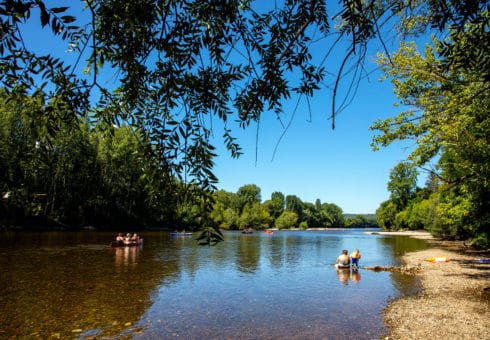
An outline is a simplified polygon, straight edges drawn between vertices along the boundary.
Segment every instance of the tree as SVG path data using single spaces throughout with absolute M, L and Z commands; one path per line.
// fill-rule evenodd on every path
M 13 221 L 20 224 L 26 223 L 26 219 L 35 217 L 40 225 L 44 224 L 47 219 L 75 225 L 83 224 L 89 216 L 85 216 L 86 202 L 92 199 L 97 186 L 96 151 L 91 141 L 87 123 L 79 119 L 75 127 L 60 120 L 58 124 L 59 133 L 56 139 L 48 138 L 45 131 L 46 126 L 38 122 L 33 115 L 41 107 L 40 97 L 31 97 L 20 94 L 16 96 L 9 96 L 2 90 L 0 99 L 3 103 L 3 109 L 0 115 L 4 124 L 0 132 L 2 166 L 0 168 L 0 182 L 1 192 L 8 193 L 9 198 L 7 203 L 14 214 Z M 58 112 L 62 117 L 65 112 Z
M 241 230 L 248 227 L 263 228 L 268 226 L 272 221 L 272 219 L 267 210 L 258 202 L 253 202 L 255 203 L 246 204 L 240 217 L 238 223 Z
M 298 218 L 297 214 L 295 212 L 291 211 L 284 211 L 277 219 L 275 222 L 276 227 L 279 229 L 288 229 L 297 226 Z
M 110 133 L 106 133 L 101 135 L 98 141 L 98 160 L 102 170 L 102 182 L 101 184 L 110 205 L 109 211 L 119 210 L 121 212 L 127 212 L 118 216 L 125 216 L 125 223 L 132 224 L 136 223 L 135 216 L 141 216 L 141 213 L 136 213 L 140 208 L 140 204 L 146 204 L 144 197 L 143 182 L 140 180 L 144 173 L 144 161 L 141 156 L 142 152 L 140 151 L 139 138 L 128 126 L 121 126 Z M 116 221 L 122 223 L 123 221 Z
M 31 187 L 33 183 L 40 184 L 43 182 L 38 174 L 39 168 L 35 173 L 26 169 L 35 169 L 34 160 L 40 162 L 40 154 L 37 150 L 36 145 L 37 129 L 24 114 L 28 111 L 30 107 L 29 103 L 24 103 L 20 100 L 8 100 L 5 91 L 0 91 L 0 120 L 3 122 L 0 125 L 0 192 L 2 196 L 0 202 L 3 212 L 0 218 L 0 223 L 11 224 L 21 224 L 27 216 L 33 213 L 29 207 L 33 203 L 32 194 L 36 193 Z M 36 213 L 43 210 L 35 207 Z M 37 191 L 37 193 L 44 193 L 41 191 Z
M 435 197 L 430 197 L 432 198 L 424 199 L 419 201 L 413 200 L 407 208 L 407 219 L 406 224 L 409 229 L 416 230 L 427 229 L 425 230 L 431 231 L 433 225 L 437 218 L 436 211 L 435 207 L 437 206 L 434 201 Z
M 343 212 L 341 208 L 335 204 L 333 203 L 323 203 L 321 213 L 322 211 L 322 217 L 324 225 L 328 227 L 342 227 L 345 225 L 345 221 L 343 216 Z
M 303 216 L 303 203 L 300 198 L 294 195 L 287 195 L 286 198 L 286 206 L 285 208 L 287 211 L 294 212 L 299 220 L 301 221 Z
M 351 228 L 372 228 L 379 227 L 378 222 L 377 224 L 375 216 L 360 215 L 358 214 L 354 216 L 346 218 L 346 222 L 345 223 L 346 227 Z
M 302 209 L 303 218 L 301 222 L 306 224 L 307 227 L 318 227 L 322 226 L 322 217 L 321 210 L 317 209 L 316 206 L 311 203 L 307 202 L 303 203 L 303 211 Z
M 220 227 L 227 229 L 238 229 L 239 221 L 239 217 L 240 217 L 238 213 L 235 209 L 229 208 L 228 208 L 224 211 L 223 216 L 223 220 L 221 225 L 220 223 Z
M 260 194 L 261 190 L 257 185 L 253 184 L 247 184 L 249 185 L 244 185 L 239 188 L 237 192 L 237 194 L 239 202 L 239 208 L 241 212 L 247 204 L 261 203 L 261 196 Z
M 270 215 L 274 220 L 278 218 L 282 213 L 284 211 L 285 203 L 285 198 L 283 193 L 279 192 L 273 192 L 271 195 L 271 199 L 264 202 L 263 204 L 264 206 L 268 211 Z
M 239 198 L 237 194 L 229 192 L 222 190 L 214 192 L 213 197 L 214 200 L 213 209 L 210 215 L 215 224 L 217 224 L 220 228 L 229 229 L 234 229 L 238 228 L 238 219 L 240 215 L 240 209 Z
M 387 187 L 391 194 L 390 198 L 395 205 L 397 211 L 402 211 L 406 207 L 413 196 L 416 190 L 417 178 L 418 174 L 416 169 L 413 164 L 406 162 L 401 162 L 392 169 L 390 173 L 390 178 Z
M 421 167 L 438 157 L 436 170 L 432 170 L 432 175 L 442 183 L 436 189 L 440 194 L 436 209 L 437 213 L 432 224 L 432 230 L 437 230 L 437 234 L 455 238 L 472 238 L 481 246 L 487 246 L 490 220 L 490 189 L 489 185 L 490 171 L 488 166 L 490 159 L 488 140 L 490 121 L 488 115 L 490 91 L 488 72 L 482 71 L 479 67 L 484 64 L 488 64 L 488 44 L 481 46 L 473 46 L 481 40 L 480 33 L 486 40 L 490 35 L 488 28 L 488 11 L 482 11 L 476 18 L 459 29 L 451 28 L 450 41 L 434 41 L 434 47 L 426 46 L 424 57 L 418 52 L 415 44 L 403 44 L 398 52 L 388 59 L 385 55 L 379 60 L 388 77 L 392 79 L 395 91 L 404 106 L 408 106 L 409 110 L 402 112 L 396 117 L 377 122 L 373 127 L 382 133 L 374 139 L 376 146 L 388 145 L 395 140 L 404 139 L 416 139 L 417 146 L 408 158 L 416 165 Z M 398 200 L 397 209 L 404 208 L 405 200 Z M 460 53 L 464 53 L 467 59 L 461 59 Z
M 80 118 L 75 121 L 64 122 L 62 111 L 57 113 L 61 117 L 57 123 L 57 130 L 54 134 L 48 133 L 48 127 L 38 122 L 35 113 L 41 104 L 39 98 L 21 95 L 9 97 L 2 91 L 0 99 L 3 105 L 0 111 L 0 117 L 3 123 L 0 129 L 0 185 L 2 196 L 6 196 L 1 202 L 5 213 L 1 217 L 8 217 L 1 223 L 22 225 L 31 224 L 30 220 L 39 226 L 56 223 L 74 227 L 89 225 L 104 227 L 113 225 L 122 226 L 129 225 L 135 227 L 172 222 L 175 208 L 174 192 L 178 186 L 175 180 L 169 179 L 153 158 L 144 157 L 144 149 L 149 146 L 143 143 L 138 132 L 124 126 L 112 130 L 99 128 Z
M 317 210 L 321 210 L 321 200 L 317 198 L 315 201 L 315 207 Z
M 376 211 L 376 220 L 380 227 L 386 230 L 390 230 L 395 229 L 396 208 L 394 204 L 391 200 L 387 200 L 389 201 L 384 201 Z

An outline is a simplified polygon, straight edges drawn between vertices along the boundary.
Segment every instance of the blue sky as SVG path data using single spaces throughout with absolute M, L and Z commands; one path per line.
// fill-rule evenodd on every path
M 326 91 L 320 92 L 310 100 L 311 122 L 307 104 L 304 100 L 294 116 L 292 124 L 280 140 L 284 130 L 272 113 L 265 113 L 260 123 L 257 138 L 257 126 L 251 126 L 246 130 L 235 129 L 235 133 L 241 144 L 244 154 L 238 159 L 232 159 L 223 148 L 218 149 L 219 156 L 216 160 L 216 173 L 220 181 L 218 187 L 235 193 L 241 185 L 254 184 L 261 188 L 262 201 L 269 199 L 272 192 L 279 191 L 286 195 L 297 195 L 302 201 L 314 203 L 317 198 L 323 203 L 334 203 L 341 207 L 345 213 L 374 213 L 380 203 L 388 199 L 387 183 L 390 170 L 398 163 L 408 156 L 410 145 L 406 143 L 397 143 L 375 152 L 371 148 L 371 140 L 374 133 L 367 128 L 377 119 L 393 115 L 400 109 L 393 106 L 396 100 L 389 82 L 378 83 L 378 76 L 374 75 L 368 80 L 362 82 L 355 99 L 335 120 L 335 130 L 331 129 L 330 112 L 331 94 Z M 294 104 L 285 113 L 289 119 L 294 109 Z
M 323 203 L 333 203 L 341 207 L 344 213 L 363 214 L 374 213 L 381 203 L 389 198 L 387 186 L 391 169 L 397 164 L 407 158 L 414 145 L 411 141 L 398 142 L 374 152 L 371 147 L 372 137 L 376 132 L 368 129 L 377 119 L 383 119 L 397 114 L 403 108 L 393 106 L 397 102 L 390 81 L 379 82 L 381 74 L 375 65 L 376 52 L 383 50 L 379 40 L 374 39 L 369 47 L 364 66 L 369 76 L 362 80 L 353 101 L 335 118 L 335 130 L 332 129 L 331 115 L 332 89 L 335 77 L 331 77 L 324 82 L 325 87 L 307 101 L 303 97 L 296 109 L 298 98 L 293 96 L 289 102 L 285 103 L 284 115 L 281 119 L 284 125 L 291 125 L 286 129 L 278 121 L 272 112 L 264 112 L 259 124 L 253 124 L 245 130 L 235 127 L 233 131 L 245 153 L 238 159 L 233 159 L 217 139 L 218 151 L 215 172 L 219 180 L 218 188 L 235 193 L 242 185 L 255 184 L 260 188 L 262 201 L 270 199 L 272 193 L 278 191 L 286 195 L 295 195 L 305 202 L 314 203 L 317 198 Z M 327 70 L 335 75 L 349 46 L 344 42 L 339 45 L 323 64 Z M 334 34 L 326 39 L 312 40 L 311 50 L 314 60 L 320 61 L 336 38 Z M 398 40 L 392 30 L 384 28 L 384 42 L 391 52 L 398 48 Z M 349 84 L 349 77 L 346 77 L 339 89 L 337 103 L 341 103 Z M 328 2 L 330 17 L 338 12 L 337 4 Z M 419 184 L 424 184 L 425 177 L 422 173 L 419 177 Z
M 272 192 L 279 191 L 286 195 L 297 195 L 302 201 L 314 203 L 317 198 L 323 203 L 335 203 L 346 213 L 374 213 L 381 203 L 389 198 L 389 193 L 386 188 L 390 170 L 399 162 L 407 158 L 411 145 L 406 143 L 399 143 L 375 152 L 370 147 L 373 131 L 368 130 L 375 120 L 395 115 L 400 109 L 393 106 L 396 101 L 390 82 L 378 82 L 380 74 L 375 72 L 361 82 L 355 98 L 335 119 L 335 129 L 332 131 L 330 116 L 332 93 L 331 89 L 325 88 L 318 92 L 308 102 L 303 97 L 295 111 L 298 98 L 293 96 L 290 101 L 285 103 L 284 115 L 282 119 L 284 126 L 291 120 L 289 128 L 285 129 L 271 112 L 264 112 L 257 130 L 257 124 L 251 124 L 245 131 L 232 122 L 228 127 L 233 127 L 234 135 L 243 149 L 244 154 L 238 159 L 234 159 L 222 145 L 222 132 L 218 127 L 215 131 L 215 140 L 218 156 L 215 160 L 215 173 L 219 179 L 218 188 L 233 192 L 243 185 L 254 184 L 261 188 L 262 201 L 269 199 Z M 42 51 L 48 53 L 55 48 L 66 49 L 66 44 L 61 42 L 60 45 L 46 44 L 38 25 L 27 28 L 32 32 L 31 41 Z M 328 71 L 336 73 L 346 47 L 341 46 L 324 64 Z M 316 42 L 312 48 L 315 58 L 322 58 L 331 42 L 325 40 Z M 381 46 L 373 45 L 367 56 L 365 66 L 368 71 L 375 69 L 375 52 Z M 338 102 L 342 99 L 346 85 L 346 82 L 340 89 Z M 325 84 L 333 84 L 331 77 Z M 59 3 L 71 3 L 65 1 Z
M 317 198 L 323 203 L 333 203 L 341 207 L 344 213 L 364 214 L 374 213 L 381 203 L 389 198 L 387 187 L 390 171 L 398 163 L 406 159 L 413 148 L 413 142 L 398 142 L 374 152 L 371 147 L 372 137 L 376 132 L 368 129 L 377 119 L 383 119 L 397 114 L 403 108 L 394 106 L 397 101 L 390 81 L 379 82 L 381 74 L 376 65 L 376 52 L 383 50 L 380 41 L 375 39 L 371 44 L 365 58 L 364 70 L 370 75 L 361 81 L 353 100 L 335 119 L 335 129 L 332 129 L 331 115 L 332 89 L 336 73 L 349 46 L 345 41 L 339 45 L 322 65 L 334 75 L 324 81 L 325 86 L 307 102 L 303 97 L 296 109 L 298 98 L 293 96 L 285 105 L 282 121 L 285 126 L 292 119 L 290 126 L 285 130 L 272 112 L 264 112 L 257 130 L 257 124 L 249 126 L 246 130 L 233 129 L 245 153 L 238 159 L 232 159 L 223 147 L 219 148 L 215 167 L 220 189 L 235 192 L 244 184 L 254 184 L 261 188 L 262 201 L 269 199 L 275 190 L 287 195 L 296 195 L 304 202 L 314 203 Z M 322 59 L 337 36 L 333 35 L 325 39 L 313 40 L 311 51 L 316 62 Z M 385 43 L 391 52 L 397 49 L 398 41 L 391 30 L 384 33 Z M 345 96 L 350 80 L 348 76 L 342 82 L 338 92 L 337 107 Z M 336 14 L 332 8 L 329 13 Z

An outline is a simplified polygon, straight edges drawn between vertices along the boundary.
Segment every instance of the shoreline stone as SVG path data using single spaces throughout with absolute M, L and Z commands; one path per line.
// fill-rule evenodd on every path
M 404 274 L 411 274 L 413 275 L 424 268 L 420 265 L 414 266 L 410 265 L 396 266 L 380 266 L 376 265 L 378 266 L 369 266 L 361 267 L 361 269 L 370 270 L 376 272 L 386 271 L 391 272 L 400 272 Z
M 428 249 L 406 254 L 402 257 L 403 267 L 414 268 L 420 268 L 412 273 L 421 278 L 421 293 L 409 296 L 404 296 L 390 301 L 384 312 L 385 322 L 389 332 L 384 339 L 488 339 L 490 332 L 490 264 L 480 262 L 481 258 L 489 258 L 489 251 L 476 251 L 466 246 L 463 242 L 445 241 L 437 240 L 422 233 L 418 236 L 413 232 L 400 232 L 396 234 L 427 239 L 431 247 Z M 449 262 L 430 262 L 426 260 L 432 257 L 447 257 Z

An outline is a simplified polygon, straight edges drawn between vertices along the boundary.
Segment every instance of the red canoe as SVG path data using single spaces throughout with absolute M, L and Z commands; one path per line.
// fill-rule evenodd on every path
M 143 245 L 143 239 L 141 239 L 137 242 L 126 243 L 120 242 L 114 242 L 116 241 L 111 242 L 110 246 L 113 247 L 130 247 L 139 246 Z

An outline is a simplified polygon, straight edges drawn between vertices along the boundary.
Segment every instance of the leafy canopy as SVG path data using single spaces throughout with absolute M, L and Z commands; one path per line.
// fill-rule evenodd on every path
M 48 117 L 49 123 L 56 120 L 56 108 L 61 105 L 74 116 L 85 116 L 112 124 L 130 123 L 142 131 L 142 136 L 152 144 L 154 153 L 164 167 L 186 183 L 199 185 L 205 190 L 213 189 L 216 179 L 212 173 L 214 149 L 210 142 L 215 117 L 223 122 L 222 140 L 235 158 L 242 152 L 228 124 L 230 119 L 238 119 L 243 127 L 260 120 L 261 114 L 269 111 L 281 118 L 282 102 L 293 95 L 310 96 L 324 83 L 326 77 L 333 74 L 335 99 L 340 80 L 346 73 L 348 59 L 354 59 L 360 70 L 368 41 L 379 35 L 384 26 L 397 23 L 393 16 L 400 18 L 399 28 L 406 32 L 430 25 L 442 31 L 452 24 L 457 32 L 464 30 L 465 22 L 481 22 L 480 10 L 487 3 L 481 0 L 459 1 L 378 1 L 344 0 L 337 7 L 327 9 L 325 0 L 291 0 L 267 3 L 248 0 L 217 1 L 171 0 L 137 0 L 126 2 L 111 0 L 87 0 L 70 2 L 71 7 L 61 6 L 49 7 L 47 2 L 40 0 L 9 0 L 0 3 L 0 83 L 11 90 L 40 94 L 44 99 L 44 106 L 39 114 Z M 25 41 L 26 24 L 37 23 L 66 43 L 73 59 L 54 51 L 43 55 Z M 320 41 L 333 32 L 348 39 L 350 46 L 339 69 L 328 70 L 312 57 L 312 49 L 323 50 L 326 57 L 337 43 L 320 48 L 313 42 Z M 460 53 L 453 54 L 449 44 L 447 62 L 452 65 L 460 65 Z M 339 108 L 333 100 L 332 115 Z M 52 133 L 57 129 L 53 123 L 50 128 Z M 408 20 L 416 20 L 416 24 L 410 24 Z M 476 31 L 471 37 L 479 37 Z
M 435 39 L 432 46 L 427 45 L 422 56 L 414 43 L 403 43 L 397 52 L 389 56 L 381 54 L 379 62 L 387 77 L 391 79 L 396 94 L 406 109 L 396 116 L 376 122 L 372 128 L 381 132 L 374 139 L 373 147 L 386 146 L 396 140 L 415 140 L 416 146 L 408 159 L 416 165 L 427 169 L 432 162 L 436 164 L 427 170 L 441 183 L 427 202 L 409 205 L 408 199 L 401 206 L 396 198 L 392 200 L 399 213 L 407 206 L 415 216 L 418 210 L 432 208 L 433 220 L 424 223 L 440 235 L 464 238 L 475 238 L 482 247 L 488 245 L 488 233 L 490 221 L 490 167 L 489 140 L 490 122 L 488 114 L 490 106 L 489 57 L 490 19 L 488 9 L 480 12 L 477 18 L 466 24 L 462 28 L 452 27 L 448 39 L 442 41 Z

